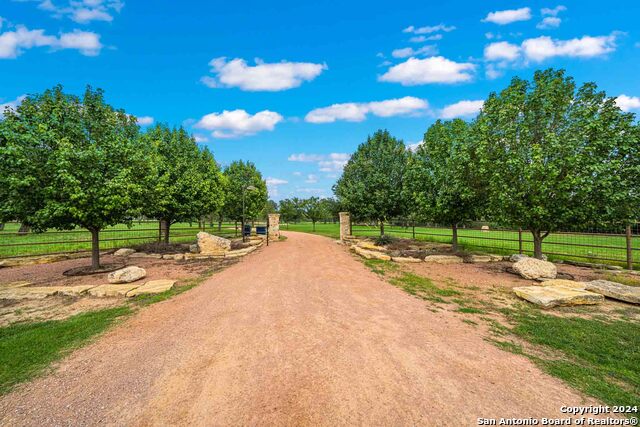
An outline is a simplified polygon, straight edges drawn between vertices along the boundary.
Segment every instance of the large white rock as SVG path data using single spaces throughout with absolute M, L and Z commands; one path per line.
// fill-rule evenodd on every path
M 364 249 L 358 246 L 353 246 L 354 249 L 357 254 L 367 259 L 377 259 L 387 261 L 391 261 L 391 256 L 388 255 L 381 252 L 370 250 Z
M 634 287 L 625 285 L 615 282 L 604 280 L 597 280 L 586 283 L 586 290 L 597 293 L 610 298 L 635 304 L 640 304 L 640 287 Z
M 114 256 L 119 257 L 125 257 L 130 255 L 136 252 L 134 249 L 126 248 L 120 248 L 122 249 L 118 249 L 114 254 Z
M 87 291 L 90 295 L 97 297 L 123 297 L 127 295 L 127 293 L 140 286 L 141 285 L 135 284 L 105 284 L 92 288 Z
M 529 279 L 555 279 L 557 275 L 557 269 L 555 265 L 550 262 L 527 257 L 520 260 L 513 264 L 514 271 L 524 278 Z
M 445 264 L 456 264 L 464 262 L 463 258 L 457 256 L 451 255 L 430 255 L 425 257 L 424 262 L 430 263 Z
M 145 284 L 130 291 L 126 293 L 126 297 L 132 297 L 143 294 L 155 294 L 164 292 L 169 290 L 173 288 L 176 282 L 175 280 L 154 280 L 145 283 Z
M 115 271 L 108 274 L 108 282 L 112 284 L 128 283 L 136 281 L 141 279 L 146 276 L 146 271 L 142 268 L 135 266 L 131 266 Z
M 557 306 L 590 305 L 598 304 L 604 301 L 604 297 L 596 293 L 590 292 L 584 290 L 561 287 L 530 286 L 528 287 L 517 287 L 512 289 L 517 296 L 544 308 L 549 308 Z
M 199 232 L 197 235 L 197 243 L 200 255 L 222 255 L 231 249 L 231 241 L 227 239 L 221 237 L 215 236 L 205 232 Z

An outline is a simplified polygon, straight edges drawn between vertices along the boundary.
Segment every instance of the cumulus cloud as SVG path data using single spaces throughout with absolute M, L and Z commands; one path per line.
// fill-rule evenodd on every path
M 413 115 L 426 112 L 429 106 L 428 101 L 418 98 L 408 96 L 402 98 L 363 103 L 348 103 L 334 104 L 328 107 L 318 108 L 311 111 L 305 116 L 305 121 L 312 123 L 330 123 L 341 120 L 347 121 L 358 122 L 365 120 L 368 114 L 372 114 L 379 117 L 386 117 L 408 115 Z
M 0 117 L 3 117 L 6 109 L 15 110 L 20 103 L 26 98 L 26 95 L 22 95 L 20 96 L 19 96 L 15 99 L 11 101 L 4 103 L 0 104 Z
M 555 28 L 559 27 L 562 21 L 560 18 L 556 17 L 544 17 L 543 20 L 536 25 L 536 28 L 541 29 L 548 29 Z
M 200 134 L 194 134 L 193 136 L 195 141 L 198 143 L 203 143 L 208 142 L 208 138 L 204 135 Z
M 419 34 L 417 35 L 424 34 L 429 34 L 442 31 L 443 32 L 451 32 L 457 28 L 454 26 L 447 26 L 443 23 L 433 26 L 426 26 L 417 28 L 413 26 L 406 27 L 403 31 L 404 33 Z
M 518 9 L 506 10 L 490 12 L 481 22 L 489 22 L 494 23 L 500 25 L 504 25 L 520 21 L 526 21 L 531 19 L 531 9 L 528 7 L 524 7 Z
M 466 82 L 472 80 L 476 66 L 471 63 L 459 63 L 440 56 L 437 56 L 423 59 L 411 58 L 404 62 L 389 68 L 388 71 L 378 78 L 379 81 L 400 83 L 405 86 L 409 86 L 436 83 L 443 83 L 448 84 L 462 82 Z
M 271 177 L 267 177 L 265 181 L 270 196 L 275 197 L 279 195 L 279 186 L 282 185 L 288 184 L 288 181 L 282 179 Z
M 86 56 L 94 56 L 99 54 L 103 46 L 100 41 L 100 36 L 95 33 L 76 30 L 68 33 L 63 33 L 58 37 L 45 34 L 43 29 L 31 30 L 24 26 L 18 25 L 15 30 L 3 32 L 0 36 L 0 59 L 10 59 L 15 58 L 20 55 L 26 50 L 37 47 L 48 47 L 53 50 L 70 49 L 78 50 L 82 54 Z
M 56 18 L 61 18 L 66 17 L 80 24 L 87 24 L 94 21 L 112 22 L 114 18 L 113 15 L 120 12 L 124 6 L 124 2 L 120 0 L 70 0 L 61 6 L 52 2 L 52 0 L 15 0 L 17 1 L 38 3 L 38 9 L 48 12 Z
M 230 111 L 225 110 L 221 113 L 211 113 L 204 116 L 193 126 L 196 128 L 212 131 L 212 136 L 216 138 L 234 138 L 252 135 L 262 131 L 272 131 L 278 123 L 282 121 L 283 117 L 279 114 L 273 111 L 265 110 L 252 115 L 241 109 Z
M 300 62 L 290 62 L 284 61 L 277 63 L 265 63 L 257 58 L 254 66 L 248 65 L 244 59 L 238 58 L 229 61 L 224 56 L 210 60 L 211 71 L 215 76 L 205 76 L 200 80 L 210 88 L 227 87 L 237 87 L 246 91 L 280 91 L 298 87 L 304 82 L 313 80 L 329 67 L 325 64 L 320 64 Z
M 415 142 L 408 142 L 406 145 L 407 150 L 411 151 L 412 152 L 416 152 L 419 147 L 423 144 L 423 141 L 419 141 Z
M 350 158 L 350 154 L 346 153 L 315 154 L 299 153 L 301 154 L 293 154 L 288 157 L 288 161 L 315 163 L 317 164 L 321 172 L 328 172 L 330 173 L 341 172 L 344 167 Z
M 480 110 L 484 104 L 484 100 L 464 100 L 447 106 L 441 110 L 440 114 L 440 118 L 445 119 L 450 119 L 462 117 L 468 117 L 476 115 Z
M 395 58 L 405 58 L 413 56 L 428 56 L 433 55 L 437 53 L 437 47 L 434 45 L 427 45 L 414 50 L 412 47 L 409 47 L 393 50 L 391 55 Z
M 305 183 L 309 183 L 311 184 L 316 183 L 318 182 L 318 178 L 317 175 L 313 174 L 308 174 L 306 180 L 305 178 Z
M 516 45 L 506 42 L 497 42 L 489 44 L 485 47 L 484 52 L 484 56 L 485 60 L 492 61 L 513 61 L 517 59 L 520 55 L 520 47 Z
M 621 110 L 628 112 L 634 110 L 640 109 L 640 97 L 629 96 L 622 94 L 616 98 L 616 103 Z
M 616 47 L 616 35 L 612 34 L 607 36 L 585 36 L 568 40 L 556 40 L 546 36 L 535 38 L 525 40 L 522 44 L 522 49 L 526 58 L 536 62 L 540 62 L 553 57 L 580 57 L 585 58 L 601 56 L 614 51 Z
M 150 116 L 138 116 L 140 117 L 136 117 L 137 123 L 142 126 L 146 126 L 150 125 L 154 123 L 154 118 Z

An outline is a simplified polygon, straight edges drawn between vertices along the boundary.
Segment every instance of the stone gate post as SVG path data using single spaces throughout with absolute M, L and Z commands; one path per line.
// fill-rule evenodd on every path
M 280 214 L 278 213 L 270 213 L 269 215 L 268 213 L 269 221 L 269 227 L 268 231 L 270 240 L 279 240 L 280 236 L 280 232 L 279 225 Z
M 340 240 L 343 241 L 348 239 L 351 235 L 351 229 L 350 212 L 339 212 L 340 224 Z

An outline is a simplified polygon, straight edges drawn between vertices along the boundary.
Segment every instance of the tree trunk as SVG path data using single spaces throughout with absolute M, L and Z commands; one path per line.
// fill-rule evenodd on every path
M 5 225 L 4 223 L 0 223 L 0 231 L 3 231 L 5 226 Z
M 245 242 L 246 242 L 245 233 L 244 228 L 245 230 L 245 222 L 243 218 L 241 221 L 241 231 L 242 241 Z
M 23 224 L 22 223 L 18 231 L 19 236 L 20 235 L 24 235 L 29 233 L 30 231 L 30 226 Z
M 458 250 L 458 228 L 457 224 L 453 224 L 452 227 L 452 250 L 455 252 L 459 251 Z
M 380 220 L 380 236 L 383 237 L 384 237 L 385 233 L 384 226 L 384 221 L 382 220 Z
M 218 221 L 218 232 L 221 232 L 222 227 L 222 223 L 223 221 L 221 216 Z
M 312 220 L 313 228 L 313 232 L 317 231 L 316 230 L 316 221 L 314 220 Z
M 167 244 L 169 244 L 170 238 L 170 228 L 171 224 L 169 220 L 163 219 L 161 219 L 160 222 L 161 231 L 162 239 L 162 243 Z
M 92 237 L 92 270 L 96 270 L 100 268 L 100 260 L 99 237 L 99 229 L 88 229 L 91 233 Z
M 235 233 L 235 237 L 237 237 L 237 230 L 238 232 L 237 228 L 238 222 L 236 219 L 234 226 Z
M 543 234 L 540 230 L 532 230 L 531 232 L 533 236 L 534 250 L 534 257 L 538 259 L 542 259 L 543 255 L 542 248 L 542 244 L 543 240 L 549 233 L 547 232 Z

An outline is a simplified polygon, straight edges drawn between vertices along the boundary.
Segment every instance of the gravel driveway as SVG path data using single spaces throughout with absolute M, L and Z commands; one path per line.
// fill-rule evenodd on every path
M 288 232 L 288 240 L 263 248 L 186 293 L 144 309 L 94 342 L 63 360 L 50 375 L 37 379 L 0 399 L 0 425 L 228 425 L 476 425 L 477 417 L 561 417 L 560 406 L 590 404 L 560 381 L 544 374 L 526 358 L 507 353 L 484 341 L 479 331 L 445 310 L 434 314 L 426 308 L 425 303 L 382 281 L 356 260 L 345 248 L 324 237 Z

